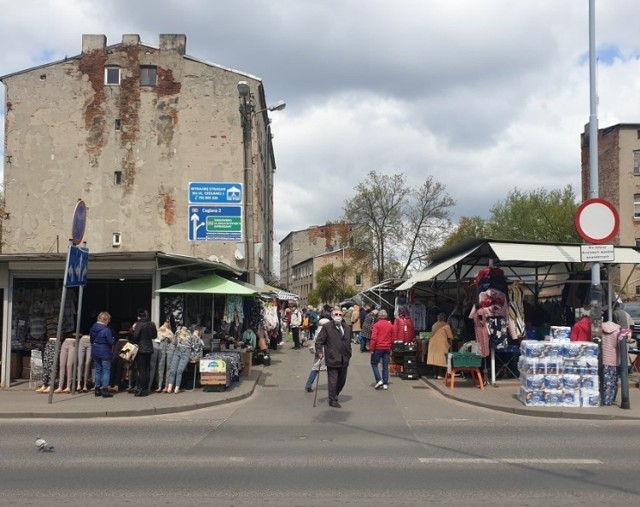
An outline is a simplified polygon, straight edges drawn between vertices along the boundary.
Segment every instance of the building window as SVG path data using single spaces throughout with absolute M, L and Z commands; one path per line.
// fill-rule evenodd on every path
M 633 171 L 634 175 L 640 175 L 640 150 L 634 150 L 633 155 Z
M 116 119 L 115 122 L 115 130 L 117 131 L 121 130 L 121 121 L 120 119 Z
M 112 240 L 112 245 L 113 247 L 117 247 L 121 246 L 121 240 L 122 242 L 121 233 L 117 232 L 115 233 L 113 233 Z
M 113 85 L 117 86 L 120 85 L 120 67 L 116 66 L 106 66 L 105 69 L 105 85 Z
M 153 66 L 140 66 L 140 86 L 156 86 L 157 67 Z
M 634 194 L 634 218 L 636 219 L 640 219 L 640 194 Z
M 114 185 L 118 186 L 122 184 L 122 171 L 115 171 L 114 174 Z
M 635 287 L 635 294 L 638 296 L 640 296 L 640 285 L 639 285 Z
M 363 274 L 357 273 L 355 279 L 355 284 L 356 286 L 360 286 L 363 284 L 362 279 L 362 275 Z

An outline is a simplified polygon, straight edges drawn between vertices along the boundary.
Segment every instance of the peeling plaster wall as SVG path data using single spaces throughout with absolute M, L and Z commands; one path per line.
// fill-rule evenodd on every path
M 240 79 L 248 81 L 253 92 L 258 90 L 259 82 L 233 72 L 184 57 L 179 37 L 160 44 L 161 49 L 138 44 L 136 36 L 125 36 L 123 45 L 105 46 L 97 38 L 88 43 L 79 57 L 13 75 L 3 79 L 6 87 L 5 188 L 8 219 L 5 223 L 4 253 L 31 253 L 64 250 L 70 235 L 73 210 L 77 199 L 84 198 L 88 207 L 86 241 L 92 252 L 113 252 L 113 233 L 121 233 L 121 251 L 158 250 L 207 258 L 212 254 L 236 267 L 243 268 L 234 261 L 235 243 L 188 241 L 188 182 L 193 181 L 244 182 L 242 133 L 238 108 L 237 84 Z M 140 65 L 157 66 L 157 86 L 140 86 Z M 120 66 L 121 80 L 119 87 L 104 85 L 104 65 Z M 263 182 L 262 178 L 255 186 L 254 202 L 262 208 Z M 256 213 L 256 234 L 264 233 L 265 224 L 262 213 Z M 122 172 L 121 184 L 115 184 L 115 172 Z M 254 132 L 254 139 L 267 134 Z

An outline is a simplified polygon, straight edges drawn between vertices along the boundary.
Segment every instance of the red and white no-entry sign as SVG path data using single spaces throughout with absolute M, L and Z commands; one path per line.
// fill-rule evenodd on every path
M 575 216 L 575 224 L 578 232 L 585 241 L 596 244 L 603 244 L 608 242 L 618 233 L 619 227 L 619 216 L 617 211 L 611 203 L 603 199 L 598 198 L 594 198 L 586 201 L 581 204 L 578 209 Z

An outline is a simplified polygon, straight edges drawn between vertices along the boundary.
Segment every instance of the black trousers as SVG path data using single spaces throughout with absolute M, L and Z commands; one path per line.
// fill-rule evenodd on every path
M 347 377 L 347 367 L 327 367 L 329 401 L 337 401 L 338 396 L 341 392 L 345 385 Z
M 110 380 L 109 385 L 114 388 L 115 386 L 120 387 L 122 376 L 124 361 L 115 354 L 111 361 Z
M 138 380 L 136 384 L 139 389 L 145 390 L 148 388 L 150 371 L 151 353 L 142 353 L 138 352 L 136 356 L 135 361 L 137 366 L 138 374 Z
M 293 327 L 291 328 L 292 334 L 292 336 L 294 344 L 294 348 L 299 348 L 301 347 L 300 340 L 300 331 L 299 327 Z

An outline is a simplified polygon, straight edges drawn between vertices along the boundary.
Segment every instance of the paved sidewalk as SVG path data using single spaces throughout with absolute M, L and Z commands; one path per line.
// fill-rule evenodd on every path
M 239 381 L 233 383 L 225 392 L 205 392 L 200 388 L 191 391 L 187 390 L 178 394 L 154 393 L 146 397 L 137 397 L 125 392 L 115 394 L 113 398 L 96 397 L 93 392 L 72 394 L 54 394 L 52 404 L 48 403 L 49 393 L 42 394 L 28 389 L 28 382 L 9 389 L 0 390 L 0 418 L 81 418 L 145 416 L 189 411 L 241 400 L 251 395 L 261 377 L 263 365 L 252 366 L 252 373 L 248 376 L 241 376 Z
M 305 351 L 295 351 L 291 349 L 291 343 L 287 343 L 277 351 L 272 352 L 272 366 L 253 366 L 251 376 L 242 377 L 224 392 L 204 392 L 201 388 L 176 394 L 153 393 L 147 397 L 139 398 L 127 393 L 120 393 L 109 399 L 97 398 L 93 393 L 65 394 L 54 394 L 52 403 L 48 404 L 48 394 L 40 394 L 28 389 L 28 382 L 0 391 L 0 418 L 81 418 L 145 416 L 189 411 L 241 400 L 253 394 L 258 384 L 267 386 L 272 370 L 293 371 L 304 370 L 304 378 L 300 378 L 301 389 L 311 363 L 311 356 Z M 640 420 L 640 390 L 635 385 L 637 378 L 630 382 L 630 410 L 621 409 L 619 392 L 616 405 L 607 407 L 586 408 L 525 407 L 517 398 L 520 384 L 515 380 L 500 380 L 496 387 L 490 385 L 481 390 L 466 379 L 456 379 L 455 389 L 451 391 L 442 381 L 423 377 L 419 380 L 403 380 L 394 376 L 394 381 L 412 387 L 419 383 L 425 383 L 440 394 L 456 401 L 520 415 L 555 418 Z M 355 347 L 352 362 L 360 367 L 368 365 L 370 354 L 360 354 Z
M 558 418 L 611 420 L 616 419 L 640 420 L 640 390 L 636 386 L 636 380 L 630 381 L 629 393 L 630 403 L 630 409 L 620 409 L 620 392 L 618 392 L 615 404 L 611 406 L 602 406 L 594 408 L 537 407 L 526 407 L 518 398 L 520 380 L 498 380 L 495 386 L 488 385 L 481 389 L 473 385 L 470 379 L 460 378 L 456 379 L 454 391 L 444 384 L 443 380 L 438 380 L 421 377 L 422 381 L 445 396 L 460 402 L 471 404 L 487 408 L 521 415 Z

